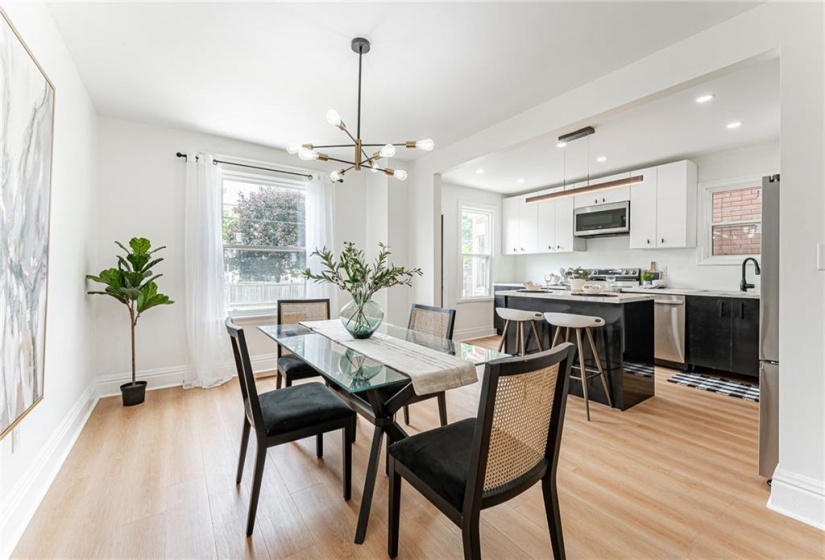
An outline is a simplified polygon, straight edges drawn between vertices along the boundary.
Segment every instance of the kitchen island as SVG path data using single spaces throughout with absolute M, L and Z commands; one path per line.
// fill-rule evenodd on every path
M 496 294 L 505 296 L 505 307 L 542 313 L 549 312 L 567 313 L 601 317 L 606 323 L 604 327 L 592 329 L 601 361 L 608 379 L 613 407 L 625 410 L 653 396 L 655 384 L 654 377 L 654 306 L 652 294 L 629 294 L 577 295 L 566 292 L 507 291 Z M 588 391 L 590 400 L 607 405 L 608 401 L 598 378 L 594 377 L 589 380 Z M 549 348 L 555 329 L 542 318 L 536 321 L 543 350 Z M 516 353 L 516 342 L 515 329 L 510 329 L 505 344 L 507 353 Z M 538 351 L 528 322 L 525 326 L 525 339 L 530 342 L 525 350 L 529 353 Z M 589 345 L 585 343 L 584 355 L 588 368 L 596 366 Z M 570 381 L 570 393 L 582 397 L 582 384 L 578 381 Z

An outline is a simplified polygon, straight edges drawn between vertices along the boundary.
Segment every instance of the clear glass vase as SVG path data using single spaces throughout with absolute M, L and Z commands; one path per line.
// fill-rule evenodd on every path
M 341 309 L 339 314 L 340 320 L 343 325 L 352 336 L 357 339 L 368 339 L 377 329 L 383 320 L 384 312 L 382 308 L 376 303 L 370 299 L 362 302 L 357 300 L 353 300 L 348 303 Z

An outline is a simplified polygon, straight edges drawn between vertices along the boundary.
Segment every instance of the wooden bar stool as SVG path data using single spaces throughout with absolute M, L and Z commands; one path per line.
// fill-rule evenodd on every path
M 571 380 L 575 379 L 582 382 L 583 397 L 585 402 L 587 420 L 590 421 L 588 390 L 588 380 L 593 377 L 600 377 L 609 404 L 612 408 L 611 396 L 606 377 L 592 333 L 592 328 L 602 328 L 606 322 L 600 317 L 563 313 L 548 312 L 544 314 L 545 321 L 556 328 L 551 347 L 555 347 L 559 340 L 562 328 L 566 329 L 564 341 L 569 342 L 571 329 L 575 332 L 579 366 L 573 365 L 572 369 L 579 370 L 579 376 L 575 375 L 571 372 Z M 586 368 L 583 351 L 582 330 L 586 333 L 590 347 L 597 369 L 595 370 Z
M 524 334 L 524 323 L 531 322 L 533 336 L 539 352 L 543 350 L 538 336 L 536 320 L 541 320 L 543 316 L 540 312 L 522 310 L 506 308 L 496 308 L 497 313 L 505 322 L 502 339 L 498 349 L 499 353 L 505 350 L 508 330 L 511 322 L 516 323 L 516 347 L 517 355 L 521 356 L 525 354 L 525 348 L 526 344 Z

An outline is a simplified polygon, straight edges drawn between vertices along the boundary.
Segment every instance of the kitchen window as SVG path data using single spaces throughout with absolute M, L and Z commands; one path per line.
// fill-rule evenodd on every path
M 274 310 L 279 299 L 302 298 L 306 293 L 306 281 L 301 274 L 306 267 L 306 188 L 302 182 L 277 179 L 264 175 L 223 172 L 222 177 L 222 234 L 228 311 L 239 314 Z
M 460 247 L 462 278 L 460 294 L 462 299 L 488 298 L 492 296 L 491 283 L 491 274 L 493 243 L 493 211 L 474 207 L 462 206 L 460 216 Z
M 700 189 L 702 208 L 700 223 L 701 259 L 702 264 L 738 264 L 746 256 L 759 256 L 761 249 L 761 214 L 762 208 L 761 179 L 754 179 L 723 184 L 707 185 Z

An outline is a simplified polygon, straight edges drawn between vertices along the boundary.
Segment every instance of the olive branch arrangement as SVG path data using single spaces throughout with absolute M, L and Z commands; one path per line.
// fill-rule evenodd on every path
M 337 261 L 333 252 L 325 246 L 320 250 L 316 249 L 311 255 L 319 257 L 324 268 L 320 273 L 316 274 L 309 269 L 304 270 L 304 277 L 317 283 L 329 283 L 350 294 L 355 302 L 360 306 L 369 301 L 379 290 L 399 285 L 412 286 L 412 280 L 415 275 L 422 276 L 421 268 L 408 269 L 404 267 L 395 266 L 389 262 L 390 251 L 388 246 L 382 242 L 378 243 L 379 251 L 375 261 L 370 265 L 363 251 L 356 248 L 354 242 L 345 242 L 343 251 Z

